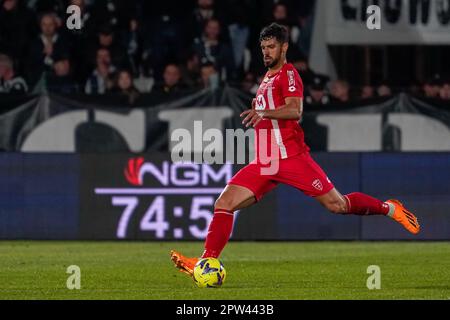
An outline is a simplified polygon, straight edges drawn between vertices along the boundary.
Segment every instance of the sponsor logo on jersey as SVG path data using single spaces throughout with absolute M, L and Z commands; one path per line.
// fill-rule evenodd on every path
M 294 87 L 295 89 L 295 78 L 294 71 L 292 70 L 288 70 L 287 73 L 289 85 L 289 87 Z
M 259 94 L 261 95 L 258 95 L 256 101 L 256 105 L 255 109 L 258 110 L 265 110 L 266 106 L 266 102 L 263 95 Z

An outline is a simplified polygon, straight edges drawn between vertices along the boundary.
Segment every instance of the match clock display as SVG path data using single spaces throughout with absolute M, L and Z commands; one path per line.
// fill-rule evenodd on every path
M 118 239 L 190 240 L 201 240 L 206 237 L 209 224 L 212 218 L 215 201 L 237 169 L 232 164 L 215 165 L 188 163 L 172 163 L 167 156 L 156 157 L 152 156 L 151 160 L 141 157 L 127 157 L 123 156 L 107 157 L 85 155 L 82 164 L 82 177 L 80 235 L 85 238 Z

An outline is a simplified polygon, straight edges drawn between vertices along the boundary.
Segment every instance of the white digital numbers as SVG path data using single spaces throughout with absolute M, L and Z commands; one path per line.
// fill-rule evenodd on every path
M 112 201 L 113 206 L 125 206 L 125 208 L 119 221 L 118 227 L 117 230 L 117 237 L 121 239 L 125 238 L 126 236 L 126 232 L 130 218 L 138 204 L 138 198 L 136 197 L 114 197 L 113 196 Z
M 167 211 L 166 200 L 166 196 L 156 196 L 146 210 L 139 223 L 139 230 L 143 232 L 151 232 L 156 239 L 163 239 L 168 238 L 167 234 L 170 230 L 170 226 L 168 213 L 172 214 L 173 218 L 189 218 L 188 223 L 188 229 L 192 237 L 199 239 L 204 239 L 207 234 L 209 225 L 212 218 L 212 210 L 215 199 L 213 196 L 195 196 L 190 199 L 192 199 L 188 217 L 184 216 L 183 207 L 176 206 L 171 213 Z M 138 211 L 139 201 L 139 197 L 112 196 L 112 205 L 116 207 L 124 207 L 118 223 L 116 234 L 117 238 L 122 239 L 127 238 L 127 233 L 131 221 Z M 180 239 L 185 237 L 183 228 L 173 228 L 173 238 Z
M 204 219 L 206 223 L 206 228 L 201 229 L 196 225 L 190 225 L 189 229 L 191 233 L 195 238 L 201 239 L 205 239 L 208 231 L 208 227 L 212 218 L 212 214 L 210 210 L 206 209 L 205 206 L 211 208 L 214 204 L 214 197 L 194 197 L 192 203 L 190 214 L 190 219 L 195 220 Z
M 165 221 L 164 202 L 164 196 L 157 196 L 146 212 L 142 219 L 140 223 L 140 230 L 145 231 L 154 231 L 157 238 L 161 239 L 165 237 L 165 233 L 169 228 L 169 224 Z

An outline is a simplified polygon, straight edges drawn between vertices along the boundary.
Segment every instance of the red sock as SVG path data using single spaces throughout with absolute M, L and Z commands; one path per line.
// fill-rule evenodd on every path
M 348 213 L 350 214 L 367 216 L 368 215 L 388 215 L 390 209 L 389 205 L 379 200 L 365 194 L 361 193 L 352 193 L 344 196 L 346 198 L 348 206 Z
M 228 241 L 232 231 L 234 216 L 233 212 L 227 210 L 219 209 L 215 209 L 213 218 L 209 226 L 208 232 L 205 243 L 205 250 L 201 258 L 218 258 Z

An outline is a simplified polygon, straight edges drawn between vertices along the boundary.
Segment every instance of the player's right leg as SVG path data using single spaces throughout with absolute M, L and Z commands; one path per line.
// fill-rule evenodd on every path
M 228 241 L 231 234 L 234 220 L 234 212 L 249 207 L 258 201 L 267 193 L 276 187 L 278 183 L 272 180 L 272 177 L 261 174 L 261 166 L 256 163 L 252 163 L 241 170 L 233 177 L 217 200 L 214 207 L 214 214 L 210 224 L 205 242 L 204 251 L 201 258 L 218 258 Z M 192 274 L 193 268 L 198 260 L 198 258 L 187 258 L 177 252 L 171 251 L 171 257 L 177 268 L 188 274 Z
M 215 203 L 213 217 L 209 226 L 208 233 L 205 243 L 205 249 L 202 258 L 211 257 L 217 258 L 218 257 L 228 241 L 232 230 L 234 218 L 234 212 L 248 207 L 252 205 L 257 201 L 253 192 L 245 187 L 236 185 L 228 185 L 224 190 Z M 181 271 L 191 276 L 192 276 L 194 267 L 199 258 L 188 258 L 175 251 L 171 251 L 171 258 L 176 267 Z

